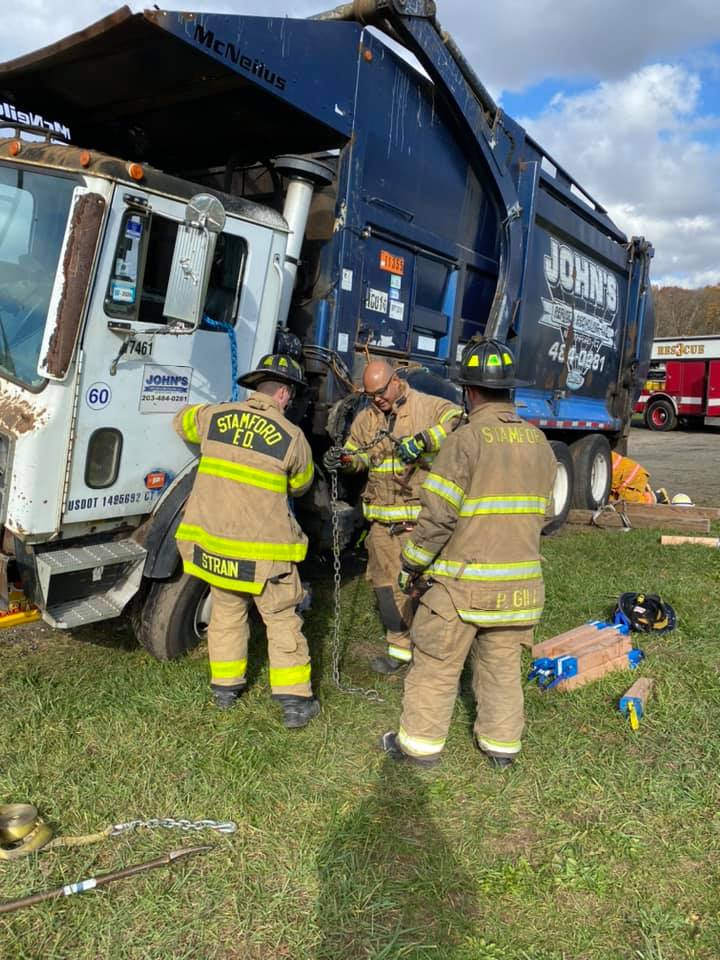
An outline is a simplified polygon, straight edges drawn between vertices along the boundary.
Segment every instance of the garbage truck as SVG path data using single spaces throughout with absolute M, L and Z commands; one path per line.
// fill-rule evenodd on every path
M 172 415 L 185 404 L 238 399 L 235 377 L 275 349 L 301 360 L 310 386 L 294 415 L 310 436 L 317 461 L 330 442 L 340 442 L 363 400 L 356 386 L 367 358 L 384 356 L 420 389 L 456 395 L 449 376 L 465 345 L 477 334 L 499 338 L 512 346 L 524 386 L 515 392 L 515 407 L 551 439 L 559 465 L 549 529 L 561 525 L 571 505 L 596 508 L 609 494 L 611 450 L 622 447 L 647 370 L 654 328 L 649 275 L 652 246 L 642 237 L 627 238 L 593 197 L 494 101 L 450 35 L 440 27 L 433 0 L 356 0 L 307 19 L 148 10 L 135 14 L 126 7 L 57 43 L 0 65 L 0 593 L 4 603 L 18 583 L 48 623 L 66 629 L 131 612 L 140 641 L 158 658 L 177 657 L 203 637 L 210 612 L 206 584 L 182 574 L 173 536 L 193 480 L 197 454 L 171 430 Z M 316 484 L 298 508 L 315 544 L 327 543 L 330 487 L 319 466 Z M 359 513 L 352 481 L 341 480 L 337 515 L 346 540 Z

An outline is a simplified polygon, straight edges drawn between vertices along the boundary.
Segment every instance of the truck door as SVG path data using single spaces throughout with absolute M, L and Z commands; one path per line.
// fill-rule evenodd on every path
M 708 365 L 708 377 L 707 408 L 706 415 L 709 417 L 720 417 L 720 360 L 711 360 Z
M 194 459 L 192 452 L 172 430 L 172 417 L 185 403 L 218 402 L 231 397 L 231 354 L 229 333 L 203 325 L 191 335 L 168 334 L 163 308 L 177 229 L 184 217 L 184 202 L 135 192 L 131 197 L 119 186 L 114 198 L 82 346 L 82 361 L 68 491 L 64 505 L 63 524 L 146 514 L 171 479 Z M 258 354 L 271 350 L 276 316 L 268 323 L 262 308 L 263 299 L 273 300 L 276 313 L 280 284 L 280 272 L 269 269 L 280 234 L 260 225 L 228 216 L 224 232 L 218 237 L 205 311 L 214 321 L 233 324 L 240 372 L 251 366 Z M 133 333 L 131 337 L 114 332 L 130 322 Z M 265 289 L 275 283 L 275 293 Z

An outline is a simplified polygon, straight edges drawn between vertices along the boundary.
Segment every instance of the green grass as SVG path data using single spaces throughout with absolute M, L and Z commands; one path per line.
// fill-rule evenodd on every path
M 354 682 L 379 685 L 387 702 L 378 705 L 335 692 L 329 677 L 330 584 L 318 581 L 306 627 L 315 651 L 324 714 L 305 731 L 285 731 L 268 693 L 262 639 L 254 639 L 252 689 L 235 710 L 220 714 L 210 705 L 203 649 L 179 663 L 159 664 L 135 648 L 125 626 L 115 622 L 67 635 L 32 626 L 0 635 L 3 710 L 0 740 L 0 801 L 34 801 L 60 834 L 80 834 L 135 817 L 235 818 L 240 828 L 232 837 L 211 837 L 213 853 L 90 893 L 0 917 L 0 956 L 5 960 L 128 958 L 380 960 L 676 960 L 720 957 L 717 892 L 720 875 L 720 649 L 718 642 L 720 553 L 702 548 L 661 548 L 656 530 L 627 533 L 579 532 L 543 541 L 548 600 L 539 640 L 611 611 L 614 597 L 623 590 L 657 591 L 676 606 L 681 624 L 674 633 L 646 640 L 647 660 L 638 673 L 656 678 L 656 690 L 639 732 L 633 733 L 617 709 L 617 700 L 634 678 L 618 673 L 565 696 L 526 691 L 528 722 L 522 758 L 508 774 L 498 776 L 483 763 L 471 740 L 472 704 L 467 694 L 458 701 L 443 766 L 434 773 L 396 768 L 374 746 L 378 734 L 398 724 L 401 678 L 375 679 L 366 666 L 380 632 L 371 594 L 361 577 L 350 577 L 343 586 L 345 672 Z M 0 899 L 9 899 L 158 856 L 199 837 L 144 831 L 89 847 L 48 851 L 14 864 L 0 864 Z

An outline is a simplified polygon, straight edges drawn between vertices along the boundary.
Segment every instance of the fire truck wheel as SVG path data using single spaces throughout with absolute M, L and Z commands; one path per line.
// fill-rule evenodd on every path
M 660 397 L 648 403 L 645 413 L 645 422 L 648 429 L 655 431 L 668 431 L 677 428 L 677 416 L 672 403 L 667 399 Z
M 571 506 L 574 481 L 574 469 L 573 462 L 569 447 L 564 443 L 557 441 L 549 441 L 555 455 L 558 465 L 552 496 L 551 510 L 552 516 L 543 528 L 542 533 L 547 536 L 557 531 L 565 523 Z
M 574 508 L 596 510 L 607 502 L 611 487 L 612 473 L 611 449 L 606 438 L 600 434 L 588 434 L 569 445 L 574 467 L 574 486 L 572 504 Z
M 158 660 L 174 660 L 184 655 L 205 639 L 210 611 L 210 598 L 207 584 L 180 571 L 170 580 L 153 582 L 150 586 L 139 614 L 135 619 L 135 630 L 138 641 Z

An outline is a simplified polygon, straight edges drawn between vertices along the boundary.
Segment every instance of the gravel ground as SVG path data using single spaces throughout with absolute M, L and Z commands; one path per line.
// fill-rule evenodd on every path
M 698 429 L 679 429 L 665 433 L 651 431 L 643 427 L 634 427 L 631 432 L 628 449 L 629 456 L 641 463 L 650 474 L 653 488 L 666 487 L 671 496 L 677 493 L 686 493 L 697 505 L 720 506 L 720 426 L 708 426 Z

